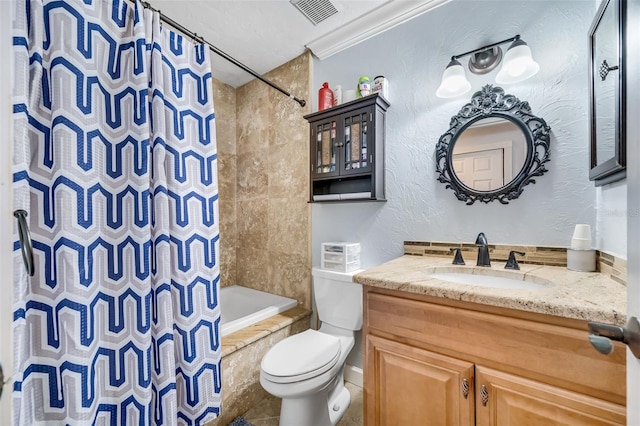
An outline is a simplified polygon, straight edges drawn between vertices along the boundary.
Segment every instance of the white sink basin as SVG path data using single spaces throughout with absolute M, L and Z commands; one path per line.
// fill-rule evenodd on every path
M 494 288 L 513 289 L 527 289 L 531 290 L 536 289 L 542 289 L 546 287 L 545 285 L 529 281 L 524 281 L 524 277 L 519 276 L 514 278 L 495 276 L 491 275 L 455 272 L 434 272 L 429 274 L 430 277 L 450 282 L 461 284 Z

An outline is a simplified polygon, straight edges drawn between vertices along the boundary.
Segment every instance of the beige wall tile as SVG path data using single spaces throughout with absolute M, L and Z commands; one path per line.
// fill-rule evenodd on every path
M 237 136 L 236 153 L 241 154 L 247 153 L 268 145 L 268 135 L 272 126 L 277 125 L 277 121 L 272 112 L 273 111 L 272 98 L 280 93 L 258 80 L 254 80 L 236 89 L 237 111 L 237 128 L 236 132 Z
M 269 197 L 289 197 L 304 196 L 307 202 L 309 199 L 309 171 L 310 167 L 309 152 L 309 142 L 305 144 L 297 144 L 291 143 L 287 144 L 273 145 L 269 147 L 268 166 L 269 173 L 268 180 Z
M 267 247 L 270 252 L 279 251 L 279 252 L 296 253 L 300 255 L 306 254 L 309 250 L 310 213 L 307 202 L 308 197 L 299 197 L 295 198 L 280 198 L 270 197 L 268 203 L 268 210 L 269 218 Z
M 228 221 L 231 225 L 234 222 L 235 216 L 236 180 L 236 175 L 237 167 L 235 154 L 229 153 L 218 153 L 218 187 L 219 191 L 221 216 L 224 212 L 228 217 Z
M 244 200 L 267 195 L 267 187 L 269 170 L 268 169 L 268 147 L 265 142 L 262 146 L 249 153 L 242 153 L 237 155 L 237 187 L 236 196 L 238 200 Z
M 236 284 L 236 249 L 237 239 L 236 206 L 235 196 L 236 188 L 236 162 L 234 154 L 219 153 L 218 158 L 219 198 L 219 213 L 220 235 L 220 260 L 221 282 L 222 287 Z
M 267 282 L 269 287 L 268 291 L 288 297 L 296 299 L 303 308 L 311 309 L 311 269 L 309 265 L 309 256 L 307 253 L 275 252 L 269 251 L 268 272 L 268 277 Z
M 270 291 L 267 287 L 268 275 L 268 254 L 265 249 L 258 249 L 251 247 L 243 247 L 239 246 L 237 250 L 237 274 L 238 284 L 251 288 L 263 291 Z
M 219 203 L 220 243 L 220 262 L 221 286 L 235 285 L 237 281 L 236 268 L 236 242 L 237 238 L 236 219 L 236 188 L 237 184 L 236 149 L 236 89 L 213 78 L 213 86 L 214 106 L 216 117 L 215 122 L 216 140 L 218 156 Z
M 260 197 L 247 200 L 238 200 L 237 205 L 238 217 L 237 215 L 238 231 L 238 247 L 245 248 L 266 249 L 268 246 L 268 239 L 269 231 L 268 227 L 269 221 L 269 200 L 265 197 Z
M 237 115 L 236 143 L 237 175 L 236 197 L 237 235 L 237 254 L 236 259 L 238 284 L 294 298 L 307 308 L 311 307 L 311 294 L 310 207 L 308 203 L 309 167 L 308 123 L 302 116 L 311 112 L 310 104 L 303 109 L 297 103 L 257 80 L 236 89 Z M 303 99 L 310 100 L 310 82 L 311 58 L 309 52 L 266 74 L 266 77 Z
M 215 116 L 216 134 L 218 152 L 236 154 L 236 146 L 236 89 L 213 78 L 213 89 Z

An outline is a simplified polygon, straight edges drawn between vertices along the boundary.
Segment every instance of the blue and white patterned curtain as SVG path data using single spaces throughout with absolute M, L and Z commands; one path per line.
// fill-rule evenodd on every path
M 216 145 L 209 50 L 161 26 L 158 14 L 123 0 L 18 0 L 14 25 L 15 74 L 14 89 L 14 208 L 26 209 L 33 242 L 36 272 L 32 278 L 25 273 L 16 231 L 14 259 L 14 328 L 15 344 L 14 421 L 16 425 L 48 424 L 99 425 L 203 424 L 219 414 L 221 399 L 219 317 L 219 238 Z

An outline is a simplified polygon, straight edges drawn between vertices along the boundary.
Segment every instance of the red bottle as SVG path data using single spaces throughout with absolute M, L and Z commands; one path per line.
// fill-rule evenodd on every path
M 318 101 L 318 110 L 320 111 L 329 108 L 333 106 L 333 102 L 334 96 L 333 91 L 329 87 L 328 82 L 324 82 L 322 86 L 319 90 Z

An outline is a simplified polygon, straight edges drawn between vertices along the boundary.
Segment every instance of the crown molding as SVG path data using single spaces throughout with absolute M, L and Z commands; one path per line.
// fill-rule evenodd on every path
M 322 60 L 392 28 L 446 3 L 451 0 L 391 0 L 361 17 L 350 22 L 308 43 L 306 47 L 312 51 L 315 56 Z

